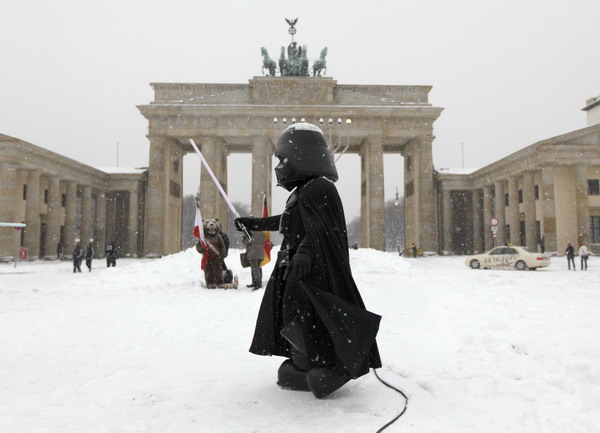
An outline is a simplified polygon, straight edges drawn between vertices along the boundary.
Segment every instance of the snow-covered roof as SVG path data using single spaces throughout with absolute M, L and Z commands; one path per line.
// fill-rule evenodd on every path
M 139 174 L 143 173 L 147 171 L 147 168 L 129 167 L 94 167 L 97 169 L 106 173 L 113 174 Z
M 437 168 L 439 169 L 435 169 L 441 174 L 449 174 L 466 175 L 471 174 L 474 172 L 478 170 L 478 168 Z

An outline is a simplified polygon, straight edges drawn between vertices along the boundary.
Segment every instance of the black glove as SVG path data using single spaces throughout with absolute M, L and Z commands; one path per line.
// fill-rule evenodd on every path
M 248 231 L 250 231 L 255 219 L 254 217 L 239 217 L 241 218 L 237 218 L 233 221 L 235 226 L 238 231 L 243 231 L 242 226 L 245 226 Z
M 306 276 L 310 271 L 311 265 L 312 260 L 310 255 L 304 252 L 298 251 L 293 257 L 289 266 L 289 270 L 292 274 L 298 278 L 302 278 Z

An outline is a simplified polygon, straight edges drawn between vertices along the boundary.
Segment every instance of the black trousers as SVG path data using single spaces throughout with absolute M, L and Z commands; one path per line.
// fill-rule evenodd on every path
M 261 260 L 249 260 L 250 266 L 251 267 L 252 283 L 255 288 L 259 288 L 262 287 L 262 269 L 260 265 Z

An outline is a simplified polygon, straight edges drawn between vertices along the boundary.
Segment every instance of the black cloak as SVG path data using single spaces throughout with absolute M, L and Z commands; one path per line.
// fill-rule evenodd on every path
M 308 180 L 297 187 L 288 200 L 283 215 L 253 220 L 251 230 L 280 230 L 285 237 L 272 274 L 267 285 L 258 316 L 255 332 L 250 351 L 259 355 L 273 355 L 291 357 L 291 343 L 308 357 L 310 368 L 334 365 L 339 374 L 347 374 L 353 379 L 369 372 L 369 367 L 380 368 L 381 363 L 375 339 L 381 317 L 366 310 L 351 273 L 345 219 L 342 204 L 336 188 L 332 181 L 323 177 Z M 310 272 L 300 280 L 291 274 L 285 281 L 286 261 L 300 251 L 311 256 Z

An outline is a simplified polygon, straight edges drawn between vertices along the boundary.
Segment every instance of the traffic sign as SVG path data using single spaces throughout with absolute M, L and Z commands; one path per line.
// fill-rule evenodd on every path
M 495 217 L 492 217 L 490 221 L 491 225 L 493 226 L 497 226 L 499 224 L 499 220 Z
M 492 233 L 495 235 L 498 231 L 498 227 L 496 226 L 492 226 L 491 229 Z

